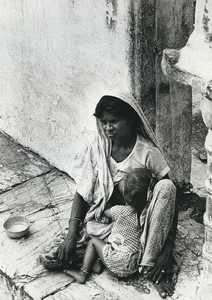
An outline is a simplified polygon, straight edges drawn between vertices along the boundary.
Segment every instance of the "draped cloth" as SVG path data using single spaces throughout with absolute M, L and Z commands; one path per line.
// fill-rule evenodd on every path
M 90 206 L 90 208 L 86 216 L 85 223 L 94 219 L 98 222 L 103 223 L 107 223 L 108 219 L 102 215 L 109 200 L 113 192 L 114 185 L 109 167 L 109 159 L 111 151 L 111 141 L 105 134 L 98 119 L 96 119 L 97 131 L 93 140 L 81 154 L 76 156 L 72 171 L 72 173 L 77 184 L 77 191 Z M 141 121 L 141 127 L 140 129 L 141 135 L 151 141 L 157 147 L 161 150 L 151 127 L 137 101 L 129 94 L 116 94 L 118 95 L 113 95 L 129 104 L 137 113 Z
M 77 191 L 88 204 L 89 208 L 84 221 L 83 227 L 80 233 L 78 244 L 79 249 L 86 240 L 88 236 L 95 236 L 103 239 L 109 235 L 112 225 L 107 217 L 103 213 L 114 189 L 114 185 L 109 166 L 109 162 L 112 145 L 111 141 L 105 134 L 98 119 L 96 121 L 97 131 L 93 139 L 87 147 L 79 154 L 75 158 L 72 170 L 73 177 L 77 185 Z M 161 250 L 170 229 L 172 223 L 174 211 L 175 191 L 175 186 L 165 185 L 162 184 L 159 190 L 148 197 L 148 205 L 141 214 L 140 221 L 143 231 L 141 238 L 141 251 L 143 255 L 147 246 L 150 254 L 145 259 L 144 264 L 148 265 L 152 265 L 155 258 Z M 113 94 L 113 95 L 129 104 L 137 113 L 141 121 L 140 133 L 145 139 L 149 140 L 162 152 L 151 127 L 138 103 L 133 97 L 128 94 Z M 161 226 L 161 235 L 157 235 L 160 229 L 155 227 L 153 231 L 158 237 L 160 245 L 155 253 L 149 237 L 150 227 Z M 155 207 L 162 211 L 168 207 L 168 221 L 163 218 L 164 214 L 154 216 Z M 49 255 L 43 255 L 41 261 L 45 267 L 51 266 L 51 262 L 48 259 Z M 160 198 L 166 198 L 166 196 L 172 198 L 171 202 L 164 205 L 160 205 Z M 170 191 L 168 196 L 159 192 L 164 189 Z M 152 224 L 150 219 L 155 219 L 157 224 Z M 150 237 L 154 239 L 154 235 Z

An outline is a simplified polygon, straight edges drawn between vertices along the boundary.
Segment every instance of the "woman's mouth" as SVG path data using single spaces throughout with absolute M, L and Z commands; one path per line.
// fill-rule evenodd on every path
M 114 136 L 114 132 L 106 132 L 106 135 L 109 136 Z

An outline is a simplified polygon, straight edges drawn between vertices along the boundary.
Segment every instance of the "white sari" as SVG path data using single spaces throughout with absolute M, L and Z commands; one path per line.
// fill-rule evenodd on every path
M 96 119 L 97 131 L 93 140 L 81 154 L 77 155 L 73 167 L 72 174 L 75 174 L 74 180 L 77 182 L 77 191 L 90 206 L 85 218 L 84 223 L 88 234 L 93 236 L 94 235 L 101 238 L 106 237 L 110 232 L 111 228 L 111 224 L 108 224 L 108 218 L 103 215 L 103 213 L 110 198 L 113 192 L 114 184 L 109 166 L 109 162 L 111 150 L 111 141 L 105 134 L 98 119 Z M 132 96 L 125 94 L 121 94 L 117 95 L 113 95 L 129 104 L 137 113 L 141 121 L 141 125 L 140 132 L 143 137 L 149 140 L 161 151 L 153 131 L 140 106 Z M 146 213 L 145 209 L 140 220 L 142 225 L 144 224 Z

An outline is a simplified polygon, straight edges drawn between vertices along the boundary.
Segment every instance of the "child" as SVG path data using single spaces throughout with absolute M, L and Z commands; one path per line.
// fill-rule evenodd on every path
M 85 254 L 82 267 L 80 271 L 76 270 L 66 270 L 65 273 L 72 276 L 79 283 L 84 283 L 87 279 L 98 257 L 100 258 L 102 262 L 115 276 L 122 277 L 127 277 L 134 273 L 138 270 L 140 255 L 140 241 L 141 229 L 139 223 L 139 212 L 146 203 L 147 193 L 151 178 L 151 174 L 147 169 L 144 168 L 140 169 L 136 169 L 127 176 L 124 182 L 124 197 L 127 205 L 117 205 L 105 210 L 105 215 L 113 219 L 113 226 L 110 234 L 106 242 L 97 238 L 92 238 L 88 243 Z

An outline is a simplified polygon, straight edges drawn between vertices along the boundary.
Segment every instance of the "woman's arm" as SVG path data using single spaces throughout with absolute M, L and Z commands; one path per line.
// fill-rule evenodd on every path
M 74 197 L 69 223 L 69 228 L 67 236 L 64 242 L 59 246 L 58 251 L 58 258 L 65 264 L 63 265 L 69 266 L 70 261 L 71 257 L 75 254 L 76 248 L 77 239 L 79 232 L 80 226 L 82 223 L 85 217 L 87 210 L 87 204 L 84 200 L 82 196 L 77 192 L 76 192 Z

